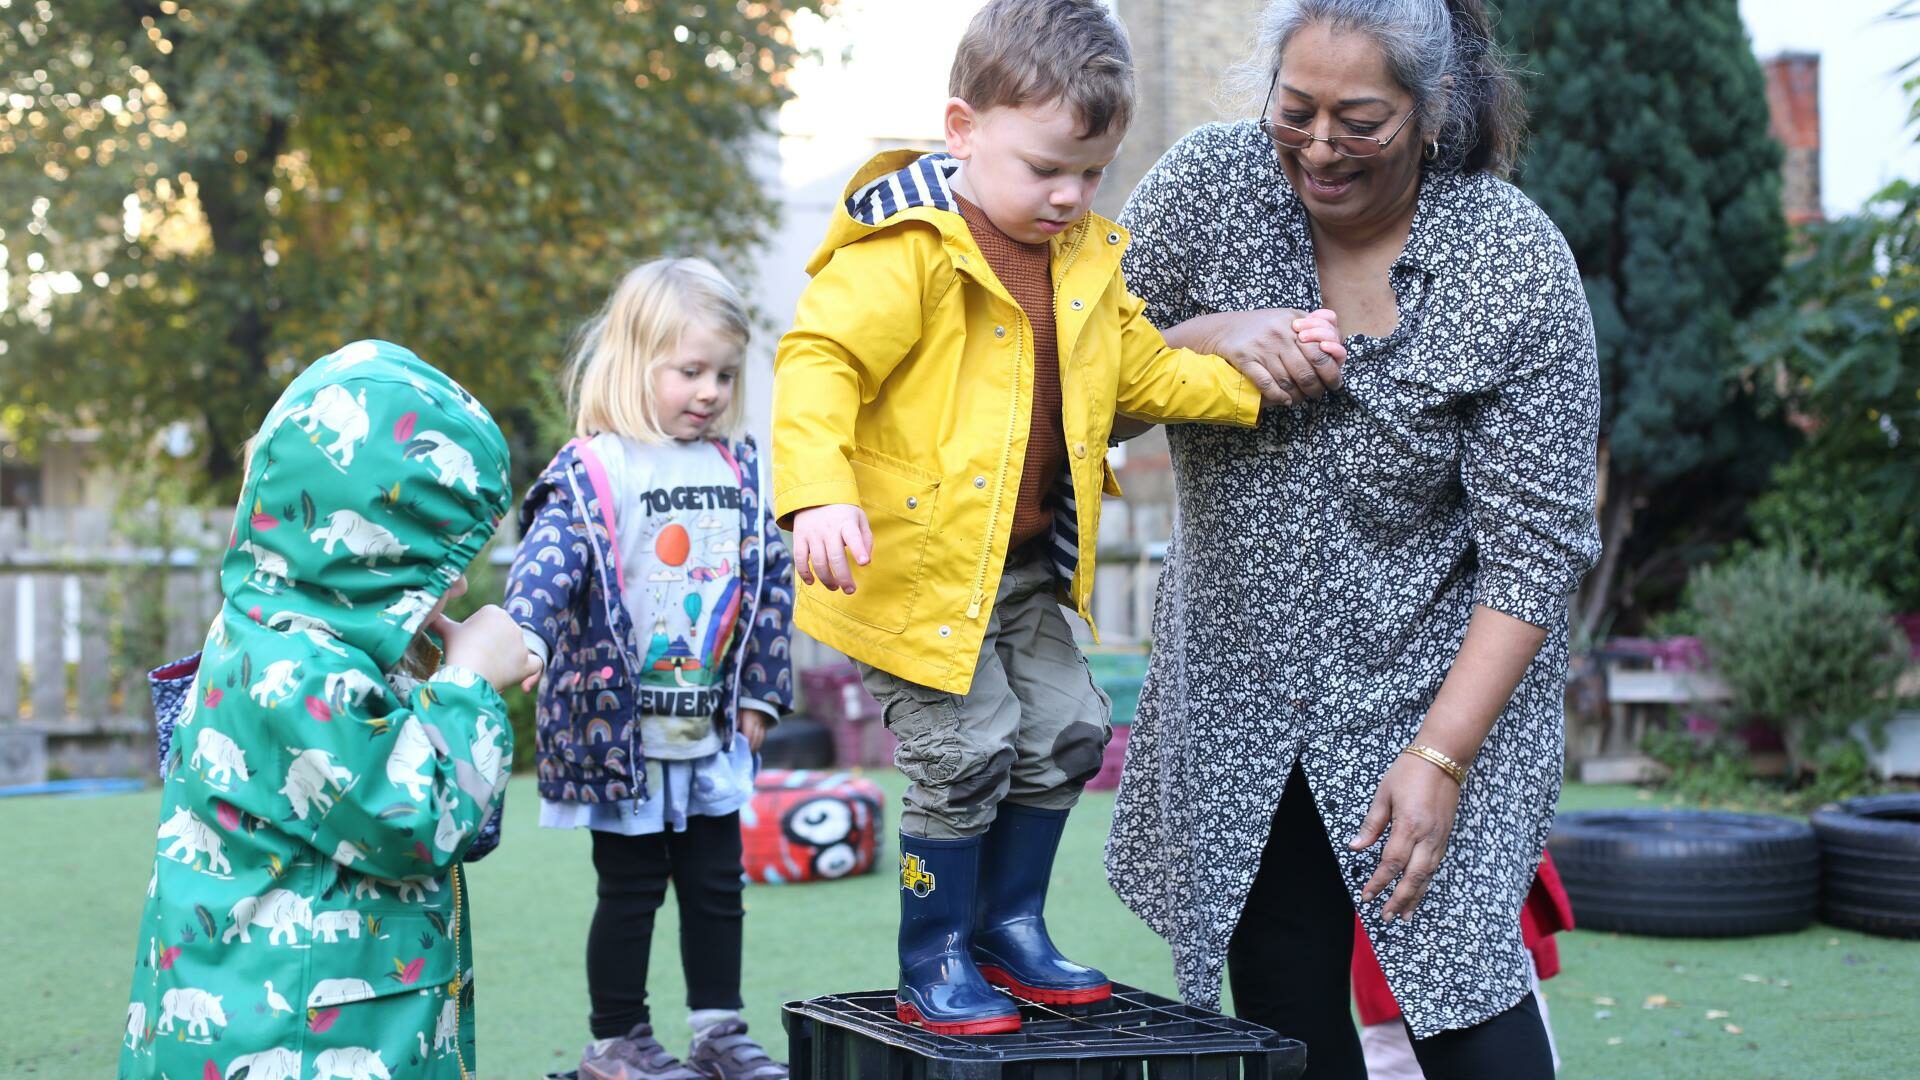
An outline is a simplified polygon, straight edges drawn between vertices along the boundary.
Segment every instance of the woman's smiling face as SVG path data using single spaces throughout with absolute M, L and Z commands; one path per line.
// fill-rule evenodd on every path
M 1267 120 L 1307 131 L 1319 137 L 1298 150 L 1275 144 L 1281 167 L 1316 223 L 1342 229 L 1379 225 L 1409 211 L 1419 186 L 1424 136 L 1417 118 L 1399 127 L 1414 107 L 1413 97 L 1393 80 L 1378 44 L 1366 33 L 1334 30 L 1323 23 L 1302 27 L 1283 49 Z M 1343 156 L 1323 140 L 1335 136 L 1365 136 L 1392 141 L 1379 155 L 1360 159 Z

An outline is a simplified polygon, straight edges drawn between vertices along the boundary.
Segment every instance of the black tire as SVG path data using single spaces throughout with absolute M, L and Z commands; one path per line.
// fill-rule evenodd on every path
M 1620 810 L 1561 813 L 1547 843 L 1569 896 L 1578 928 L 1652 936 L 1727 937 L 1798 931 L 1812 923 L 1819 895 L 1819 848 L 1811 827 L 1803 822 L 1767 816 L 1696 811 Z
M 1814 812 L 1811 820 L 1821 845 L 1823 871 L 1820 912 L 1822 920 L 1833 925 L 1885 936 L 1920 938 L 1920 794 L 1894 794 L 1857 798 Z
M 761 748 L 763 768 L 794 769 L 824 769 L 834 766 L 835 746 L 832 732 L 821 722 L 803 715 L 790 715 L 768 732 Z

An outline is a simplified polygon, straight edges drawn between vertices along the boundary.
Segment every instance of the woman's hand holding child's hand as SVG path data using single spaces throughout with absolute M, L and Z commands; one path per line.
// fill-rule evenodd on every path
M 538 657 L 527 651 L 520 628 L 504 610 L 494 604 L 475 610 L 465 621 L 455 621 L 442 613 L 435 617 L 431 627 L 444 641 L 443 655 L 446 664 L 471 669 L 499 691 L 517 683 L 525 687 L 539 678 L 542 667 Z
M 1290 407 L 1343 386 L 1341 367 L 1347 358 L 1334 311 L 1323 308 L 1309 313 L 1277 308 L 1235 313 L 1207 350 L 1226 358 L 1256 384 L 1266 402 Z
M 850 551 L 854 562 L 865 567 L 870 562 L 873 544 L 871 528 L 863 510 L 854 504 L 829 504 L 799 511 L 794 518 L 792 556 L 798 575 L 809 586 L 817 580 L 828 589 L 838 589 L 849 595 L 856 591 L 847 556 Z

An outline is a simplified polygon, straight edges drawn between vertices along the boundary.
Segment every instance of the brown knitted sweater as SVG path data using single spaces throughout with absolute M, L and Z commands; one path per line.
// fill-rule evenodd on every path
M 1023 309 L 1033 329 L 1034 381 L 1029 436 L 1014 517 L 1009 552 L 1049 532 L 1052 524 L 1052 510 L 1046 501 L 1066 460 L 1049 248 L 1048 244 L 1022 244 L 999 231 L 981 209 L 956 195 L 963 217 L 993 272 Z

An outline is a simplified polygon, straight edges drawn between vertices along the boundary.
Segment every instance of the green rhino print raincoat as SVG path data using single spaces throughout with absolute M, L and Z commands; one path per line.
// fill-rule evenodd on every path
M 255 438 L 231 543 L 220 568 L 223 607 L 210 629 L 189 707 L 178 720 L 170 753 L 118 1075 L 179 1080 L 386 1080 L 469 1075 L 474 1067 L 471 952 L 460 859 L 504 792 L 513 739 L 500 694 L 469 670 L 449 667 L 418 683 L 393 670 L 434 605 L 480 551 L 510 502 L 507 444 L 490 416 L 467 391 L 402 347 L 360 340 L 314 363 L 288 387 Z

